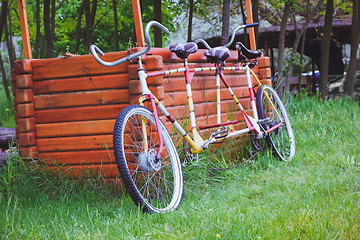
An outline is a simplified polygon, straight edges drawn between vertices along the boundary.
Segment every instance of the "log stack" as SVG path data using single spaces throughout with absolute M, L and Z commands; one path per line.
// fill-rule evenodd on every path
M 4 128 L 0 127 L 0 165 L 5 163 L 7 160 L 9 156 L 9 147 L 12 147 L 13 143 L 15 143 L 16 139 L 16 133 L 14 128 Z

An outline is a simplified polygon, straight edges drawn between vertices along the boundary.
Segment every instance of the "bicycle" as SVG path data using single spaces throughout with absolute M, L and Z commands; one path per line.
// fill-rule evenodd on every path
M 146 49 L 113 62 L 105 62 L 97 55 L 104 56 L 103 52 L 95 45 L 91 45 L 91 52 L 95 59 L 104 66 L 113 66 L 137 58 L 138 72 L 142 90 L 142 95 L 139 100 L 140 105 L 130 105 L 121 111 L 114 126 L 113 145 L 116 161 L 121 178 L 133 202 L 145 212 L 167 212 L 176 209 L 180 204 L 183 193 L 183 183 L 182 168 L 177 150 L 171 137 L 165 125 L 159 118 L 157 110 L 164 114 L 169 121 L 179 132 L 190 146 L 187 151 L 188 155 L 195 156 L 207 149 L 212 144 L 247 133 L 251 133 L 252 142 L 257 150 L 262 150 L 261 139 L 265 139 L 267 144 L 271 147 L 281 160 L 290 161 L 295 153 L 295 141 L 290 122 L 282 102 L 273 88 L 262 84 L 250 68 L 258 63 L 258 58 L 263 54 L 259 51 L 251 51 L 247 49 L 240 43 L 236 45 L 239 55 L 239 59 L 242 63 L 242 67 L 225 67 L 225 61 L 231 55 L 228 48 L 234 40 L 237 31 L 246 27 L 252 27 L 257 24 L 249 24 L 240 26 L 235 29 L 228 44 L 213 49 L 202 39 L 189 43 L 171 45 L 170 50 L 184 60 L 184 67 L 175 69 L 152 72 L 147 73 L 143 67 L 141 57 L 151 49 L 151 40 L 149 34 L 150 27 L 155 26 L 168 33 L 167 28 L 157 22 L 153 21 L 148 23 L 145 29 Z M 149 77 L 171 74 L 183 72 L 185 76 L 191 127 L 191 134 L 187 133 L 179 123 L 167 110 L 150 91 L 145 80 Z M 196 72 L 202 71 L 216 71 L 217 99 L 217 123 L 201 127 L 205 129 L 215 129 L 208 139 L 203 139 L 199 133 L 196 121 L 192 97 L 191 80 Z M 253 116 L 249 115 L 243 107 L 222 74 L 224 70 L 230 71 L 241 70 L 246 72 Z M 246 128 L 238 130 L 229 130 L 231 125 L 239 124 L 240 120 L 222 122 L 220 106 L 220 81 L 226 86 L 237 106 L 240 110 L 245 121 Z M 210 61 L 214 63 L 214 67 L 189 68 L 187 58 L 192 53 L 196 52 L 200 41 L 208 50 L 204 53 Z M 259 86 L 255 97 L 250 75 L 254 76 Z M 144 106 L 146 101 L 150 103 L 152 110 Z

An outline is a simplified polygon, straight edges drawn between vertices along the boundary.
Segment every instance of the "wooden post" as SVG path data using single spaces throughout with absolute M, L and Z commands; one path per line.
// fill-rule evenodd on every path
M 25 0 L 18 0 L 18 5 L 20 21 L 22 37 L 24 54 L 24 58 L 27 59 L 32 59 L 32 55 L 30 42 L 29 35 L 28 24 L 27 15 L 26 11 Z
M 140 4 L 139 0 L 132 0 L 132 4 L 134 17 L 135 29 L 136 33 L 137 43 L 139 47 L 144 47 L 145 45 L 144 35 L 142 21 L 142 17 L 141 13 Z
M 251 0 L 245 0 L 246 9 L 247 15 L 247 23 L 249 24 L 253 23 L 252 9 Z M 252 26 L 251 28 L 249 28 L 250 46 L 251 50 L 256 50 L 255 34 L 254 29 Z

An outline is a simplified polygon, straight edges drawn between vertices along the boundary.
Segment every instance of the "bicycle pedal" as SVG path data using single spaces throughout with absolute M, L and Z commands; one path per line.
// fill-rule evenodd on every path
M 215 139 L 219 139 L 224 138 L 228 135 L 229 131 L 230 130 L 226 127 L 219 127 L 221 128 L 217 128 L 212 134 L 212 135 Z

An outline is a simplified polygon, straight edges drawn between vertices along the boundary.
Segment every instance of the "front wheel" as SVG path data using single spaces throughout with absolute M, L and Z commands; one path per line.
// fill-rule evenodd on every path
M 295 153 L 295 143 L 294 136 L 291 125 L 284 106 L 281 100 L 274 89 L 266 85 L 262 85 L 263 89 L 259 87 L 256 95 L 256 99 L 259 118 L 262 121 L 261 126 L 266 130 L 271 130 L 266 137 L 266 141 L 280 159 L 284 161 L 290 161 L 294 157 Z M 269 99 L 267 98 L 264 92 L 266 92 L 269 98 Z M 271 106 L 270 99 L 273 104 Z M 277 129 L 276 126 L 280 126 Z M 278 117 L 277 113 L 280 115 Z M 277 112 L 276 114 L 275 108 Z
M 147 108 L 137 105 L 132 105 L 125 108 L 119 115 L 114 126 L 113 143 L 115 157 L 119 172 L 123 182 L 134 203 L 142 208 L 143 212 L 168 212 L 177 208 L 181 201 L 183 190 L 183 183 L 182 172 L 178 154 L 171 138 L 164 124 L 159 120 L 162 138 L 164 142 L 160 160 L 157 156 L 160 145 L 160 139 L 158 135 L 153 113 Z

